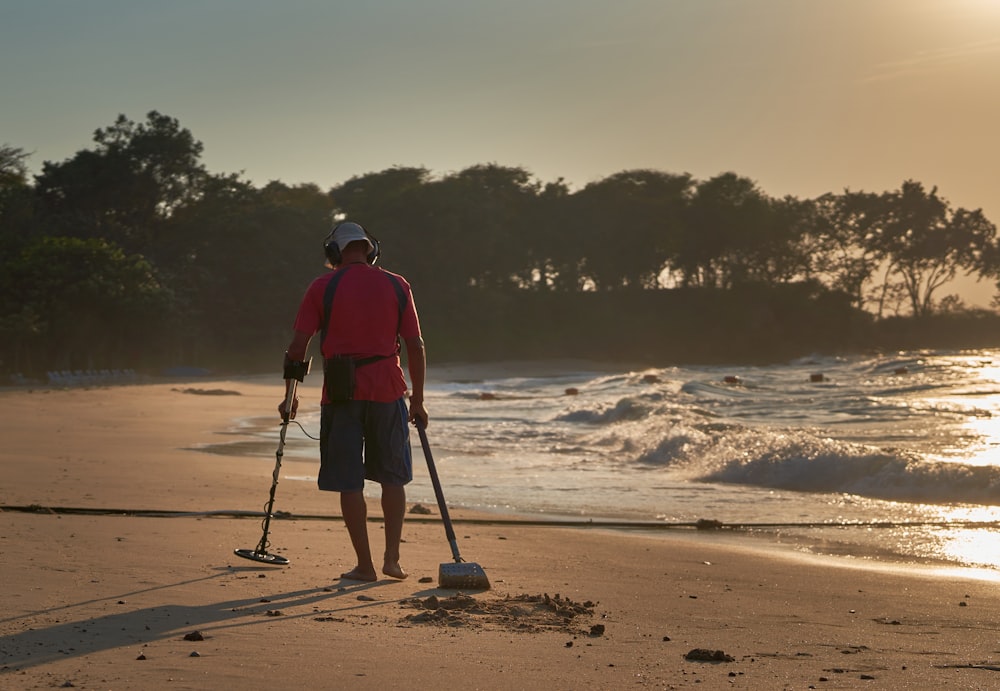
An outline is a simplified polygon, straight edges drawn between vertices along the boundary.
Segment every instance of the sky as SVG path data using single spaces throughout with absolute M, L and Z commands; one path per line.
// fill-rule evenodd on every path
M 753 179 L 769 196 L 811 198 L 828 192 L 897 190 L 906 179 L 919 181 L 958 208 L 979 209 L 1000 225 L 1000 0 L 281 0 L 0 0 L 0 142 L 30 152 L 29 169 L 37 173 L 44 161 L 61 161 L 92 145 L 93 130 L 109 126 L 120 113 L 138 122 L 152 109 L 175 118 L 205 146 L 202 161 L 212 173 L 239 173 L 252 182 L 314 183 L 325 189 L 358 175 L 398 166 L 419 166 L 441 176 L 486 162 L 523 168 L 543 183 L 563 178 L 573 190 L 623 170 L 647 168 L 706 179 L 728 171 Z M 994 286 L 966 282 L 959 289 L 972 304 L 988 302 Z

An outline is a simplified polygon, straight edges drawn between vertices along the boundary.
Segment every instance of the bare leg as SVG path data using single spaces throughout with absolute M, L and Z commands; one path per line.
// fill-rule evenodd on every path
M 401 537 L 406 505 L 405 486 L 383 486 L 381 500 L 385 526 L 385 552 L 382 573 L 394 578 L 403 579 L 409 575 L 399 566 Z
M 349 572 L 344 573 L 341 577 L 349 580 L 374 581 L 378 578 L 372 560 L 367 530 L 367 509 L 363 491 L 341 492 L 340 497 L 342 514 L 357 558 L 357 566 Z

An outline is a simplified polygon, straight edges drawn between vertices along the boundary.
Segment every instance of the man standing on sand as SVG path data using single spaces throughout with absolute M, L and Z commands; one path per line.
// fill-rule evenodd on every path
M 308 368 L 305 359 L 310 341 L 317 332 L 322 333 L 320 347 L 324 360 L 324 382 L 321 412 L 319 489 L 340 492 L 341 511 L 357 557 L 356 567 L 340 576 L 349 580 L 375 581 L 378 577 L 372 557 L 367 530 L 367 508 L 363 490 L 366 479 L 380 483 L 385 537 L 382 573 L 399 580 L 407 577 L 398 560 L 406 504 L 405 485 L 412 480 L 412 459 L 407 421 L 426 426 L 428 418 L 423 402 L 426 359 L 417 314 L 407 280 L 374 266 L 379 256 L 379 244 L 360 224 L 344 222 L 337 225 L 324 242 L 330 272 L 313 281 L 300 304 L 285 359 L 286 385 L 290 386 L 289 370 L 304 373 Z M 399 360 L 399 339 L 405 344 L 411 385 L 408 410 L 405 402 L 406 384 Z M 295 398 L 290 416 L 294 417 L 298 402 Z M 278 409 L 284 417 L 285 400 Z

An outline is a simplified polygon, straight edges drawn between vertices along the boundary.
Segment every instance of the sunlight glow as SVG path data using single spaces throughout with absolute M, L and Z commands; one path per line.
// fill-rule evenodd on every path
M 966 423 L 966 427 L 971 433 L 979 438 L 979 451 L 967 459 L 969 463 L 979 465 L 996 465 L 997 453 L 1000 448 L 1000 396 L 997 392 L 1000 388 L 1000 366 L 985 362 L 979 369 L 979 379 L 986 390 L 979 396 L 968 398 L 964 402 L 971 414 Z
M 995 530 L 953 530 L 943 541 L 941 547 L 941 553 L 946 559 L 973 566 L 983 566 L 993 568 L 1000 567 L 1000 535 Z
M 959 376 L 969 382 L 964 386 L 950 391 L 943 395 L 929 397 L 917 396 L 909 400 L 908 404 L 911 408 L 930 413 L 939 421 L 934 452 L 928 453 L 928 458 L 945 462 L 957 462 L 974 466 L 996 466 L 1000 457 L 1000 366 L 994 365 L 991 360 L 983 360 L 977 357 L 959 357 L 952 361 L 951 366 L 968 374 Z
M 916 542 L 908 545 L 910 552 L 934 560 L 943 559 L 961 564 L 966 567 L 995 569 L 1000 568 L 1000 532 L 997 528 L 1000 520 L 1000 507 L 995 506 L 963 507 L 933 507 L 925 505 L 933 513 L 938 513 L 943 524 L 954 523 L 954 527 L 943 527 L 929 532 L 917 531 L 912 535 Z

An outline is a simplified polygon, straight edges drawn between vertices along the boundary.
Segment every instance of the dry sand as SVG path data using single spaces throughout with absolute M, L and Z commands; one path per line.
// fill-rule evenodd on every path
M 290 567 L 265 566 L 233 556 L 234 547 L 254 548 L 261 535 L 260 518 L 236 518 L 231 512 L 261 512 L 270 484 L 273 459 L 212 455 L 196 449 L 225 435 L 239 440 L 239 419 L 272 415 L 281 395 L 281 382 L 272 377 L 230 381 L 148 384 L 84 390 L 8 389 L 0 391 L 0 415 L 4 421 L 0 559 L 5 605 L 0 616 L 0 688 L 201 689 L 467 688 L 471 689 L 692 688 L 707 689 L 1000 688 L 1000 598 L 995 581 L 925 571 L 859 567 L 848 561 L 824 561 L 722 541 L 710 532 L 637 534 L 582 527 L 541 527 L 494 520 L 476 521 L 468 511 L 453 510 L 462 556 L 483 566 L 494 585 L 489 591 L 462 593 L 437 589 L 438 565 L 451 559 L 441 523 L 435 516 L 410 516 L 404 532 L 403 564 L 411 574 L 407 581 L 342 582 L 335 576 L 354 564 L 335 499 L 306 483 L 279 483 L 277 508 L 294 515 L 271 523 L 271 550 L 292 559 Z M 72 513 L 65 508 L 135 510 L 139 513 Z M 371 506 L 373 538 L 378 545 L 379 510 Z M 304 407 L 319 393 L 308 385 L 302 389 Z

